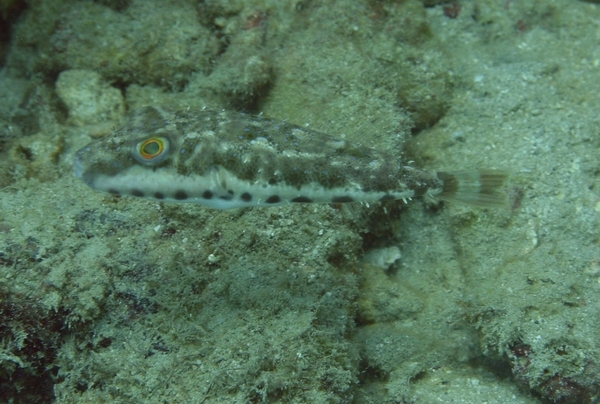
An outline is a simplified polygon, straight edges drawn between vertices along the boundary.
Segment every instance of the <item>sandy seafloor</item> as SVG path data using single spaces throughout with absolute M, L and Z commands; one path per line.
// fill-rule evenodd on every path
M 34 0 L 1 2 L 5 35 L 1 50 L 0 96 L 0 403 L 598 403 L 600 388 L 600 3 L 567 0 L 490 0 L 453 2 L 370 0 L 347 1 L 319 0 L 285 1 Z M 78 148 L 122 125 L 130 111 L 146 104 L 175 108 L 227 108 L 252 112 L 345 136 L 372 147 L 398 148 L 400 159 L 425 169 L 464 170 L 482 168 L 509 169 L 511 206 L 504 210 L 487 210 L 421 199 L 373 206 L 310 205 L 225 211 L 106 195 L 89 188 L 72 175 L 72 155 Z

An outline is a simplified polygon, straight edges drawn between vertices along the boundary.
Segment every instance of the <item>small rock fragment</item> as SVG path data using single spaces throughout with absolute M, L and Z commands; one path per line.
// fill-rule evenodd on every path
M 364 262 L 369 264 L 380 268 L 386 270 L 398 260 L 401 258 L 401 254 L 399 248 L 395 246 L 387 247 L 388 248 L 373 249 L 369 251 L 364 255 L 363 260 Z

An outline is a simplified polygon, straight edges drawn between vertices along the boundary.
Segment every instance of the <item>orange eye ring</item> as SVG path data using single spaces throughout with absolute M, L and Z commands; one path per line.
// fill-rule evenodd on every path
M 146 140 L 140 143 L 138 147 L 141 158 L 142 157 L 149 160 L 153 159 L 159 156 L 163 153 L 166 147 L 166 141 L 162 138 L 154 137 Z
M 167 138 L 163 137 L 152 137 L 139 142 L 134 149 L 134 156 L 141 164 L 156 164 L 162 161 L 167 157 L 169 148 L 169 142 Z

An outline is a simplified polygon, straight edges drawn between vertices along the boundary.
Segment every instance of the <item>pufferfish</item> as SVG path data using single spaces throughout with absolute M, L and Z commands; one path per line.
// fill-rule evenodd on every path
M 163 202 L 188 202 L 223 209 L 307 203 L 342 203 L 359 202 L 368 203 L 391 200 L 405 200 L 426 195 L 442 200 L 459 202 L 482 207 L 502 207 L 507 205 L 507 194 L 502 190 L 507 176 L 505 172 L 491 169 L 450 172 L 424 170 L 402 163 L 397 153 L 378 150 L 285 122 L 235 111 L 189 110 L 173 112 L 157 107 L 145 107 L 134 112 L 123 128 L 80 149 L 74 156 L 74 174 L 94 189 L 117 195 L 140 197 Z

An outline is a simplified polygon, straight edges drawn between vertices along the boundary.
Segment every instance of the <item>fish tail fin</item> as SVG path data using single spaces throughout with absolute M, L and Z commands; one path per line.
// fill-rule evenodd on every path
M 507 193 L 504 189 L 504 185 L 508 177 L 507 171 L 487 169 L 485 170 L 459 171 L 453 172 L 437 172 L 438 177 L 443 183 L 442 193 L 435 196 L 443 200 L 462 203 L 485 208 L 505 208 L 509 206 L 509 201 Z

